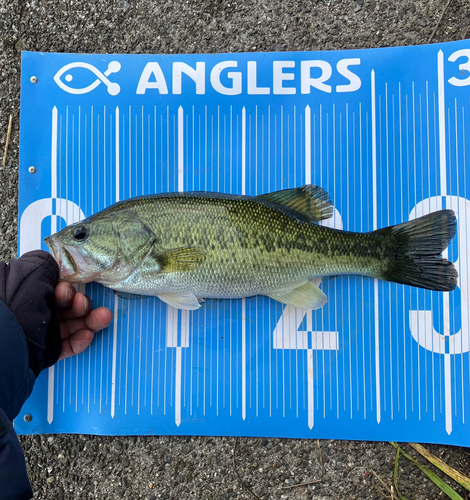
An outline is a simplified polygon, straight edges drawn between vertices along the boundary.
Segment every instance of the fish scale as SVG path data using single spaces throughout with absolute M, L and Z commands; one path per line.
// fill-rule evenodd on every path
M 199 307 L 198 298 L 238 298 L 260 294 L 272 297 L 282 302 L 310 309 L 321 307 L 326 301 L 326 295 L 310 281 L 314 277 L 347 274 L 358 274 L 436 290 L 450 290 L 456 287 L 457 273 L 453 265 L 440 255 L 455 234 L 456 219 L 452 211 L 443 210 L 409 222 L 367 233 L 347 232 L 319 225 L 320 220 L 331 217 L 333 209 L 327 194 L 322 188 L 310 185 L 254 197 L 214 193 L 173 193 L 145 196 L 122 201 L 46 239 L 47 244 L 61 267 L 61 278 L 74 282 L 98 281 L 115 290 L 133 293 L 154 295 L 177 307 L 192 309 Z
M 207 254 L 205 261 L 197 270 L 185 276 L 168 276 L 164 286 L 171 284 L 172 290 L 179 291 L 191 287 L 196 295 L 209 293 L 216 297 L 240 297 L 247 293 L 251 295 L 263 293 L 279 288 L 285 288 L 305 280 L 310 276 L 339 272 L 340 268 L 325 254 L 314 253 L 316 232 L 325 232 L 321 226 L 308 224 L 294 219 L 266 203 L 248 201 L 241 199 L 193 198 L 188 194 L 183 205 L 179 204 L 181 197 L 169 197 L 157 207 L 149 200 L 136 206 L 135 210 L 146 224 L 155 232 L 158 241 L 165 241 L 160 250 L 164 251 L 183 246 L 196 246 L 204 249 Z M 305 244 L 300 246 L 297 242 L 299 231 L 305 239 Z M 177 225 L 174 221 L 173 210 L 179 213 Z M 199 216 L 202 210 L 206 213 L 206 217 Z M 136 282 L 138 288 L 142 282 Z M 166 213 L 172 214 L 162 217 Z

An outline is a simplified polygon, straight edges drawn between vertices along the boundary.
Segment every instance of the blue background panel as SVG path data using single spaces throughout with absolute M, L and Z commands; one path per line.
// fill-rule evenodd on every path
M 321 185 L 330 195 L 336 211 L 328 225 L 361 233 L 401 222 L 445 207 L 455 210 L 459 229 L 447 252 L 459 271 L 459 288 L 451 294 L 437 293 L 350 275 L 317 281 L 330 300 L 321 310 L 306 313 L 260 296 L 236 300 L 207 300 L 198 311 L 179 311 L 150 296 L 137 300 L 120 297 L 98 284 L 79 285 L 97 304 L 111 308 L 115 320 L 83 354 L 61 361 L 41 375 L 23 411 L 32 415 L 32 422 L 17 421 L 19 433 L 172 434 L 269 436 L 414 441 L 470 445 L 464 425 L 470 414 L 470 332 L 467 219 L 470 215 L 468 167 L 470 118 L 470 44 L 466 41 L 437 45 L 353 51 L 195 55 L 91 55 L 23 53 L 22 72 L 19 253 L 44 246 L 42 238 L 119 200 L 143 194 L 196 190 L 255 195 L 309 183 Z M 37 174 L 27 173 L 30 165 L 36 166 Z

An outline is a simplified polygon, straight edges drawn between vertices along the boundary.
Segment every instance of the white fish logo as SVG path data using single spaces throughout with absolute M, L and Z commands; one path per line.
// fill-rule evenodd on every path
M 113 96 L 119 94 L 120 90 L 119 84 L 110 81 L 107 77 L 111 74 L 120 71 L 122 65 L 117 61 L 111 61 L 109 64 L 107 69 L 104 73 L 100 72 L 97 68 L 90 64 L 82 62 L 77 62 L 68 64 L 61 68 L 54 76 L 54 80 L 61 89 L 71 94 L 79 95 L 89 93 L 102 83 L 106 84 L 108 93 Z M 97 78 L 95 81 L 86 87 L 76 88 L 70 87 L 60 78 L 65 74 L 64 80 L 69 83 L 73 80 L 73 75 L 67 72 L 75 68 L 83 68 L 92 72 Z

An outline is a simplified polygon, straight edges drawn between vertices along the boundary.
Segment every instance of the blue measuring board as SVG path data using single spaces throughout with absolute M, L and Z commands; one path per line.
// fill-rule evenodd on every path
M 334 217 L 325 224 L 351 231 L 367 231 L 402 222 L 441 208 L 452 208 L 458 217 L 458 231 L 446 254 L 459 270 L 459 286 L 453 293 L 437 293 L 356 276 L 317 280 L 330 300 L 321 310 L 307 313 L 260 296 L 237 300 L 207 300 L 198 311 L 179 311 L 152 297 L 135 300 L 120 297 L 98 284 L 79 285 L 98 304 L 112 309 L 115 318 L 84 353 L 60 362 L 41 375 L 21 415 L 31 414 L 31 422 L 18 418 L 15 426 L 20 433 L 50 433 L 231 435 L 434 442 L 469 446 L 470 392 L 469 252 L 470 192 L 470 40 L 437 45 L 351 51 L 196 55 L 94 55 L 23 53 L 22 72 L 19 231 L 19 253 L 44 247 L 43 238 L 122 199 L 153 193 L 197 190 L 255 195 L 312 183 L 328 190 L 335 208 Z

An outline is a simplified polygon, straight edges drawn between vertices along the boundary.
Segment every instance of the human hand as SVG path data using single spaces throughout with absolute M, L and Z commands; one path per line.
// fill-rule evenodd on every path
M 89 346 L 93 339 L 95 333 L 109 325 L 112 318 L 112 313 L 108 308 L 104 307 L 93 309 L 91 299 L 82 293 L 77 291 L 69 282 L 61 282 L 55 287 L 54 294 L 54 304 L 55 312 L 59 321 L 61 340 L 61 352 L 59 360 L 81 353 Z
M 40 371 L 53 365 L 60 357 L 64 358 L 82 351 L 89 345 L 95 332 L 107 326 L 111 320 L 111 312 L 105 308 L 94 310 L 83 294 L 77 293 L 73 287 L 64 283 L 58 285 L 59 267 L 51 255 L 38 249 L 25 254 L 9 263 L 0 262 L 0 298 L 9 308 L 17 320 L 26 338 L 29 354 L 29 367 L 36 378 Z

